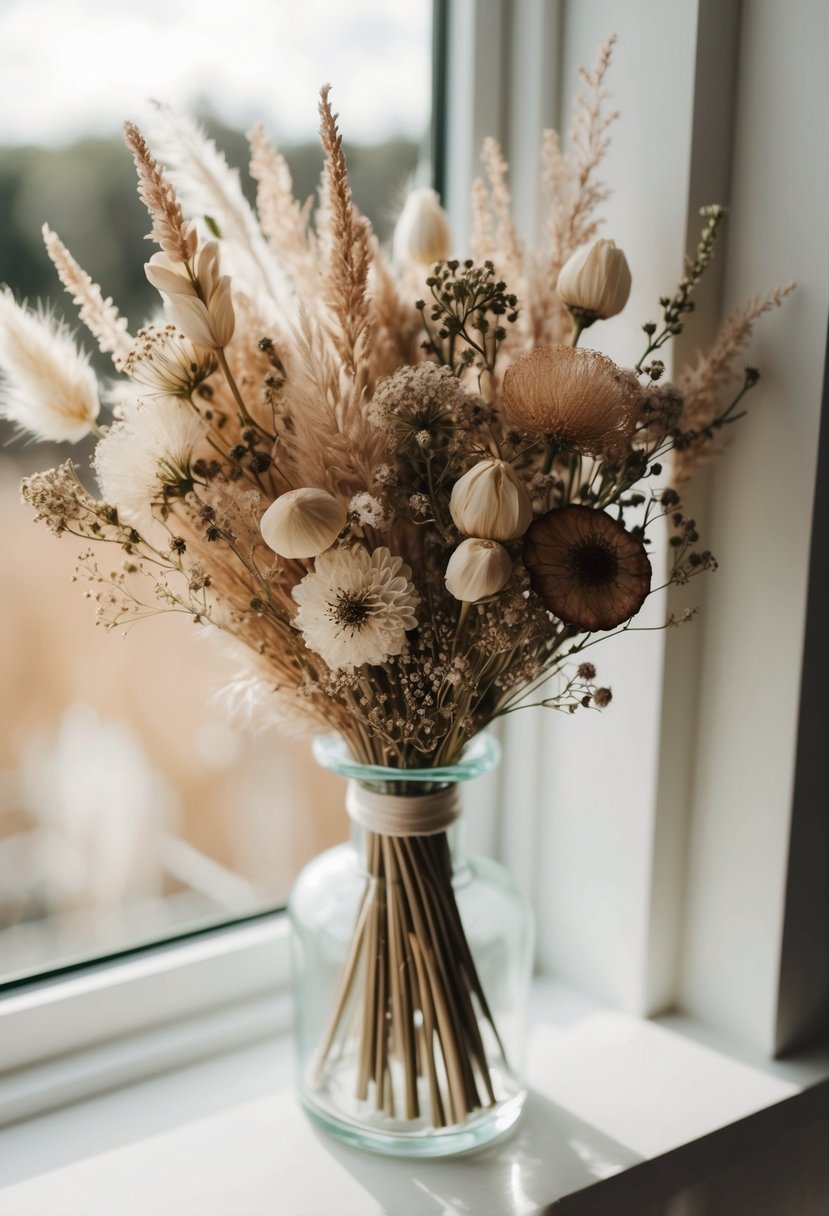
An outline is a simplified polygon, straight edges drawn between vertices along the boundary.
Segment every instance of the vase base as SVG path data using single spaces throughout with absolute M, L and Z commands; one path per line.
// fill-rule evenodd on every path
M 526 1097 L 526 1089 L 517 1088 L 494 1106 L 483 1108 L 470 1115 L 463 1124 L 440 1128 L 425 1125 L 425 1120 L 418 1120 L 413 1130 L 406 1130 L 407 1121 L 393 1119 L 372 1110 L 369 1103 L 361 1103 L 362 1110 L 353 1118 L 331 1108 L 319 1094 L 305 1091 L 299 1096 L 307 1114 L 315 1124 L 341 1141 L 359 1148 L 384 1155 L 423 1158 L 456 1155 L 480 1148 L 507 1134 L 519 1119 Z

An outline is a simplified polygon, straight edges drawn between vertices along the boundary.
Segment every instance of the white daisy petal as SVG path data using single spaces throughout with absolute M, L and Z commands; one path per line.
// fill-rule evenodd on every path
M 321 656 L 332 670 L 350 669 L 365 664 L 380 664 L 390 657 L 401 653 L 406 643 L 406 632 L 417 625 L 416 609 L 420 600 L 411 581 L 411 570 L 400 557 L 393 556 L 387 548 L 381 547 L 370 553 L 360 546 L 327 550 L 316 559 L 314 572 L 307 575 L 293 590 L 293 597 L 299 606 L 294 623 L 302 632 L 306 645 Z

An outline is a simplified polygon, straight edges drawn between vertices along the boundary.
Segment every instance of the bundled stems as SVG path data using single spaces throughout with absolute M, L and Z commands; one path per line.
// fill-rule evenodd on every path
M 395 837 L 366 833 L 365 844 L 367 884 L 328 1031 L 317 1056 L 317 1079 L 323 1081 L 330 1062 L 344 1045 L 352 1025 L 356 1036 L 356 1096 L 392 1117 L 418 1118 L 426 1095 L 433 1127 L 462 1123 L 474 1111 L 497 1101 L 481 1032 L 481 1020 L 488 1022 L 503 1058 L 504 1052 L 475 968 L 453 891 L 451 855 L 445 831 L 431 836 Z

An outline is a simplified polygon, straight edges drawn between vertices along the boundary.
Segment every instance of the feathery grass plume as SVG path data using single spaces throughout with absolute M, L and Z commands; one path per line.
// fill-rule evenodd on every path
M 487 186 L 482 177 L 477 177 L 472 181 L 471 196 L 471 215 L 469 245 L 472 258 L 479 263 L 489 260 L 494 260 L 496 249 L 494 230 L 494 223 Z
M 508 166 L 498 141 L 488 136 L 483 142 L 481 158 L 485 166 L 489 184 L 488 199 L 494 221 L 492 232 L 494 244 L 493 259 L 501 274 L 510 284 L 512 289 L 521 295 L 519 288 L 523 275 L 524 253 L 511 212 L 512 200 L 507 182 Z
M 328 227 L 328 261 L 326 291 L 327 302 L 337 323 L 332 330 L 332 339 L 347 369 L 354 375 L 369 353 L 371 332 L 367 282 L 371 258 L 368 221 L 357 212 L 353 204 L 342 140 L 329 100 L 330 86 L 326 85 L 321 90 L 319 107 L 321 143 L 326 156 L 324 172 L 326 184 L 326 219 Z
M 683 399 L 682 411 L 678 426 L 685 434 L 693 437 L 691 442 L 676 449 L 674 460 L 674 482 L 678 485 L 685 484 L 700 465 L 723 448 L 725 436 L 723 425 L 717 425 L 723 414 L 723 390 L 729 381 L 734 382 L 737 376 L 736 361 L 751 339 L 757 320 L 783 303 L 794 290 L 795 284 L 791 282 L 760 295 L 754 295 L 731 313 L 723 324 L 714 342 L 706 352 L 699 353 L 695 362 L 682 369 L 677 378 L 677 384 Z M 748 382 L 740 394 L 756 382 L 756 374 L 748 377 Z
M 229 166 L 224 156 L 200 126 L 190 116 L 177 114 L 168 106 L 156 101 L 155 110 L 159 120 L 150 129 L 155 145 L 164 159 L 166 170 L 184 204 L 191 214 L 202 216 L 222 242 L 223 262 L 234 283 L 253 296 L 263 293 L 273 302 L 282 306 L 288 299 L 287 286 L 258 227 L 255 216 L 241 189 L 239 172 Z
M 251 153 L 250 176 L 257 184 L 256 206 L 261 228 L 282 267 L 287 271 L 295 291 L 305 294 L 313 288 L 318 269 L 315 246 L 309 223 L 312 197 L 302 206 L 294 197 L 292 176 L 285 157 L 270 142 L 264 123 L 259 122 L 252 128 L 247 137 Z
M 56 233 L 45 223 L 42 227 L 42 234 L 46 250 L 65 289 L 79 308 L 79 318 L 96 340 L 102 353 L 110 353 L 116 368 L 120 371 L 133 348 L 133 341 L 128 332 L 128 321 L 120 315 L 111 297 L 105 299 L 101 289 L 81 267 Z
M 340 376 L 340 367 L 319 327 L 301 307 L 298 324 L 293 333 L 292 373 L 286 385 L 286 404 L 291 418 L 292 438 L 284 453 L 282 466 L 295 486 L 315 486 L 347 499 L 373 485 L 373 471 L 384 459 L 383 436 L 369 421 L 362 405 L 363 390 L 361 381 Z
M 89 364 L 89 356 L 77 347 L 67 326 L 42 309 L 35 313 L 16 302 L 9 288 L 3 287 L 0 291 L 0 415 L 41 440 L 77 442 L 94 428 L 100 409 L 96 378 Z
M 196 251 L 198 240 L 194 226 L 186 223 L 181 204 L 173 188 L 152 153 L 143 134 L 135 124 L 128 122 L 124 124 L 126 140 L 132 153 L 139 179 L 138 192 L 148 211 L 154 224 L 147 239 L 152 239 L 174 260 L 185 263 L 191 259 Z
M 421 344 L 423 339 L 422 320 L 414 305 L 415 291 L 409 291 L 410 279 L 403 284 L 395 275 L 377 242 L 373 238 L 368 287 L 373 317 L 370 387 L 386 376 L 391 375 L 399 366 L 417 363 L 422 359 Z

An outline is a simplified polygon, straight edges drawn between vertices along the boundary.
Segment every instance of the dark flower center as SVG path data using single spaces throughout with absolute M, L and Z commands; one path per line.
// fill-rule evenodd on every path
M 366 592 L 356 594 L 341 591 L 335 604 L 331 606 L 329 614 L 333 620 L 344 627 L 358 631 L 365 625 L 371 614 L 371 609 Z
M 581 586 L 596 587 L 612 584 L 620 571 L 616 547 L 604 537 L 595 533 L 576 542 L 570 547 L 567 559 L 567 565 L 573 577 Z

